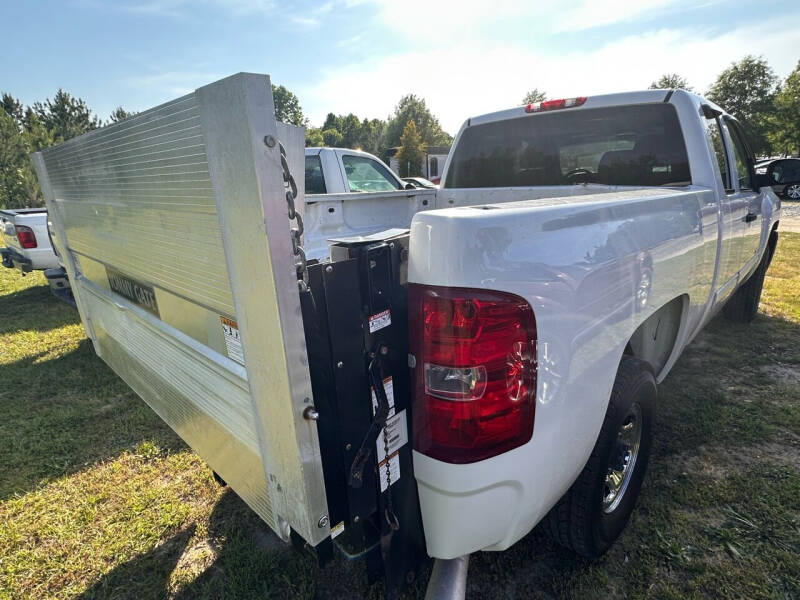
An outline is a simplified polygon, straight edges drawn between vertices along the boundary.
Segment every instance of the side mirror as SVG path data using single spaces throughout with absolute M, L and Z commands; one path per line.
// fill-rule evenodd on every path
M 413 190 L 418 188 L 413 184 L 409 182 L 410 183 L 406 183 L 406 184 L 404 187 L 405 190 Z

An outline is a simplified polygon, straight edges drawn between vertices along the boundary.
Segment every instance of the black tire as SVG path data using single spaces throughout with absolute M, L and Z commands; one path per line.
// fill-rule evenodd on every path
M 588 461 L 580 475 L 567 492 L 551 510 L 546 520 L 551 537 L 560 544 L 587 558 L 594 558 L 604 554 L 623 530 L 634 508 L 646 471 L 651 445 L 654 405 L 657 391 L 655 378 L 649 364 L 626 355 L 620 363 L 601 431 Z M 619 457 L 622 428 L 638 405 L 641 422 L 641 433 L 638 449 L 627 484 L 621 490 L 614 503 L 607 505 L 607 476 Z
M 765 276 L 770 261 L 771 253 L 768 247 L 757 267 L 747 280 L 736 290 L 723 307 L 723 314 L 730 321 L 741 323 L 750 323 L 757 314 Z
M 800 183 L 792 183 L 794 184 L 789 184 L 784 187 L 783 196 L 788 200 L 797 201 L 795 200 L 800 200 Z

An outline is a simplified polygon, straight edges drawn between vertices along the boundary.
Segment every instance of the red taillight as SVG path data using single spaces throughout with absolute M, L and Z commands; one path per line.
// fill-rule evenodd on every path
M 533 430 L 536 389 L 536 327 L 532 309 L 525 300 L 515 295 L 501 292 L 409 284 L 409 317 L 412 352 L 415 356 L 413 409 L 414 446 L 417 451 L 443 461 L 453 463 L 471 463 L 491 457 L 525 444 L 531 437 Z
M 567 108 L 571 108 L 583 105 L 586 101 L 588 97 L 574 97 L 576 98 L 562 99 L 557 99 L 549 100 L 538 103 L 527 104 L 524 108 L 525 112 L 530 113 L 540 112 Z
M 35 235 L 31 228 L 24 226 L 16 226 L 15 231 L 18 242 L 22 248 L 26 249 L 37 248 L 37 243 Z

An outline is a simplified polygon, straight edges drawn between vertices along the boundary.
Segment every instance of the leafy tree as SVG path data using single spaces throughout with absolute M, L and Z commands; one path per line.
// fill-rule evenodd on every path
M 47 129 L 35 113 L 32 108 L 27 107 L 23 118 L 23 134 L 30 149 L 29 152 L 35 152 L 47 147 L 51 146 L 56 142 L 53 132 Z
M 16 208 L 24 205 L 23 200 L 25 195 L 24 184 L 20 167 L 24 159 L 26 149 L 22 135 L 18 126 L 13 117 L 4 110 L 0 115 L 0 208 Z
M 779 80 L 772 69 L 764 59 L 748 55 L 737 63 L 733 63 L 720 74 L 706 95 L 711 100 L 739 119 L 756 154 L 769 154 L 770 148 L 768 136 L 771 122 L 775 112 L 775 98 L 778 91 Z
M 37 181 L 28 154 L 32 151 L 40 149 L 38 142 L 48 146 L 48 139 L 51 144 L 53 140 L 42 126 L 35 134 L 41 137 L 34 146 L 34 138 L 25 130 L 20 128 L 14 119 L 3 110 L 0 114 L 0 208 L 15 208 L 41 206 L 43 202 Z
M 24 112 L 22 104 L 14 97 L 7 93 L 3 93 L 1 101 L 3 111 L 13 119 L 20 127 L 22 124 L 22 120 Z
M 358 117 L 352 113 L 345 115 L 337 115 L 329 112 L 321 128 L 324 137 L 326 130 L 335 130 L 341 134 L 341 138 L 329 136 L 329 140 L 325 141 L 325 145 L 331 145 L 328 141 L 332 140 L 341 147 L 356 148 L 375 154 L 379 154 L 383 146 L 382 144 L 386 127 L 386 122 L 379 119 L 364 119 L 359 122 Z
M 361 148 L 361 123 L 356 115 L 350 113 L 341 119 L 341 125 L 337 128 L 342 134 L 341 146 L 347 148 Z
M 536 88 L 526 93 L 522 100 L 522 104 L 526 105 L 541 102 L 545 100 L 547 96 L 545 91 L 541 91 Z
M 84 100 L 72 96 L 59 88 L 52 101 L 47 98 L 44 103 L 34 102 L 33 111 L 45 127 L 52 132 L 56 141 L 65 141 L 91 130 L 95 129 L 101 125 L 100 119 L 90 111 Z
M 108 124 L 117 123 L 123 120 L 136 115 L 138 112 L 130 112 L 119 106 L 110 114 Z
M 327 129 L 323 129 L 321 133 L 325 146 L 333 147 L 337 147 L 341 146 L 342 141 L 343 137 L 341 132 L 339 130 L 332 128 Z
M 272 90 L 275 109 L 275 116 L 278 121 L 291 124 L 298 126 L 305 126 L 308 122 L 304 115 L 297 96 L 282 85 L 278 86 L 272 85 Z
M 687 79 L 676 73 L 668 73 L 661 76 L 659 79 L 654 81 L 649 85 L 649 89 L 682 89 L 690 92 L 694 90 L 689 84 Z
M 438 120 L 428 109 L 424 100 L 411 93 L 401 98 L 386 126 L 384 144 L 386 148 L 396 147 L 402 144 L 401 137 L 409 121 L 414 121 L 416 129 L 424 144 L 429 145 L 448 145 L 452 143 L 452 137 L 442 130 Z
M 774 150 L 788 154 L 796 155 L 800 154 L 800 60 L 795 69 L 789 74 L 775 98 L 775 111 L 772 130 L 770 137 L 773 144 Z
M 328 113 L 324 122 L 321 128 L 323 131 L 327 129 L 336 129 L 340 131 L 342 127 L 342 123 L 343 117 L 335 115 L 334 113 Z
M 380 153 L 387 125 L 385 121 L 378 119 L 374 119 L 370 120 L 365 118 L 361 123 L 359 145 L 364 151 L 374 154 Z
M 305 147 L 318 147 L 324 145 L 324 139 L 322 135 L 322 130 L 318 128 L 311 127 L 306 129 L 305 136 Z
M 422 164 L 424 159 L 425 149 L 425 144 L 417 129 L 416 125 L 413 119 L 409 120 L 404 128 L 400 139 L 401 145 L 398 151 L 397 155 L 400 177 L 418 176 L 422 174 Z

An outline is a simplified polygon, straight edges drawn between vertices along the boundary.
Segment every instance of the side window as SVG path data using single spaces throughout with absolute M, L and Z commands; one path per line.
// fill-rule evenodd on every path
M 800 181 L 800 161 L 796 160 L 788 160 L 781 163 L 783 167 L 781 177 L 778 183 L 794 183 Z
M 780 183 L 783 177 L 783 166 L 782 162 L 776 162 L 768 171 L 774 183 Z
M 752 162 L 747 144 L 742 134 L 741 129 L 736 122 L 730 119 L 726 119 L 726 124 L 731 137 L 733 153 L 733 160 L 740 190 L 754 190 L 752 178 L 753 173 L 752 168 Z
M 319 155 L 305 156 L 305 194 L 323 194 L 327 193 L 322 167 Z
M 706 128 L 707 134 L 711 142 L 714 153 L 720 172 L 723 188 L 727 191 L 731 191 L 733 187 L 730 180 L 730 175 L 728 167 L 728 161 L 725 149 L 720 126 L 717 118 L 710 120 L 706 120 Z
M 345 168 L 348 184 L 351 192 L 370 192 L 393 191 L 400 189 L 399 183 L 394 179 L 386 168 L 375 160 L 366 157 L 353 155 L 345 155 L 341 157 Z
M 434 177 L 438 175 L 438 158 L 434 156 L 430 160 L 429 178 L 430 177 Z

